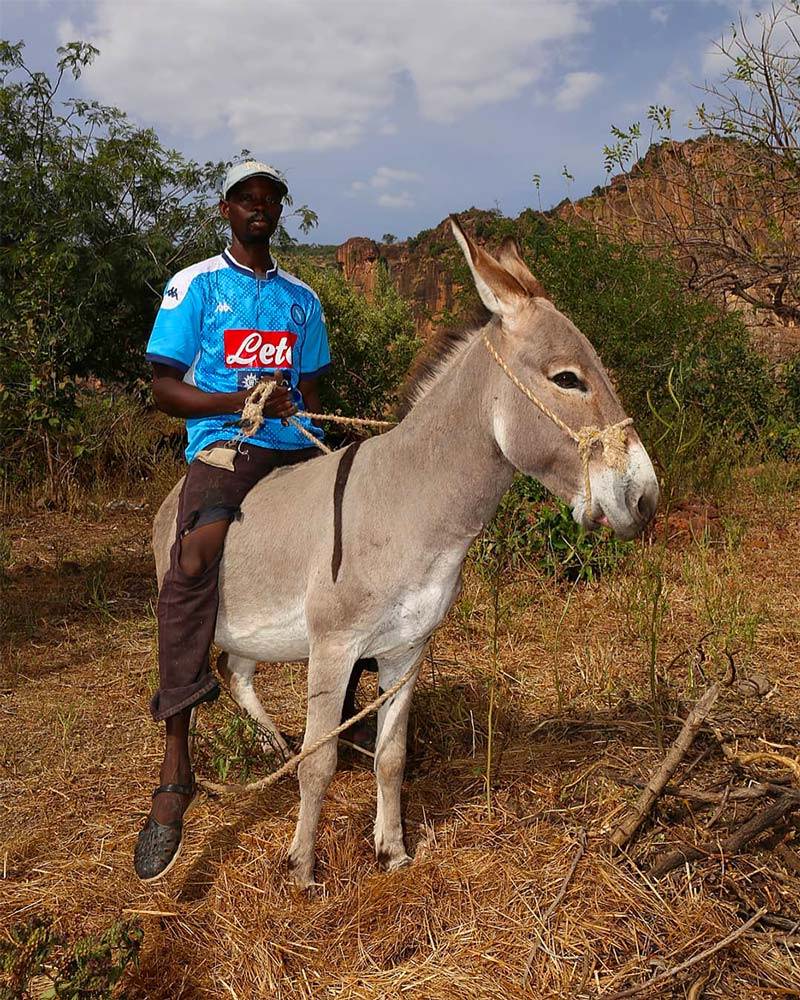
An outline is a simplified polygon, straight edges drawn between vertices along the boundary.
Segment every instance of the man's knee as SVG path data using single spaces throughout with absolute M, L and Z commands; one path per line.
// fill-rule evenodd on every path
M 216 562 L 223 548 L 230 521 L 226 519 L 205 524 L 191 529 L 182 535 L 179 562 L 180 569 L 187 577 L 200 577 Z

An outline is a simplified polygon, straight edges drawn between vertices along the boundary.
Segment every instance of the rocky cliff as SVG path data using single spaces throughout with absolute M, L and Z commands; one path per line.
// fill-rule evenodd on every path
M 563 203 L 547 215 L 588 223 L 615 238 L 642 244 L 651 252 L 663 255 L 670 237 L 700 234 L 706 245 L 725 242 L 725 210 L 749 196 L 747 184 L 738 182 L 739 162 L 725 142 L 691 141 L 656 146 L 630 172 L 613 178 L 608 186 L 579 201 Z M 354 236 L 337 249 L 337 262 L 347 279 L 368 296 L 374 294 L 380 268 L 385 268 L 396 289 L 412 304 L 418 332 L 424 338 L 451 314 L 461 290 L 453 279 L 450 266 L 454 245 L 447 219 L 403 243 L 385 244 Z M 754 308 L 711 281 L 705 285 L 696 281 L 697 290 L 715 297 L 724 307 L 741 311 L 759 348 L 776 359 L 792 356 L 800 349 L 800 327 L 794 318 Z M 784 202 L 778 214 L 774 205 L 760 204 L 751 198 L 751 231 L 755 239 L 769 227 L 779 226 L 792 242 L 800 225 L 800 206 L 789 212 Z M 461 216 L 480 242 L 482 222 L 491 215 L 472 208 Z M 688 284 L 698 264 L 684 255 L 679 261 L 687 273 Z
M 384 267 L 396 289 L 411 305 L 416 322 L 417 332 L 425 339 L 438 324 L 449 319 L 461 287 L 453 279 L 450 262 L 456 251 L 449 222 L 446 218 L 434 229 L 424 231 L 417 236 L 406 241 L 391 244 L 379 243 L 364 237 L 352 237 L 337 249 L 337 263 L 347 279 L 368 297 L 374 295 L 380 269 Z M 489 213 L 471 209 L 460 216 L 472 232 Z
M 783 314 L 755 307 L 748 299 L 758 302 L 774 301 L 780 278 L 773 266 L 800 257 L 800 197 L 795 180 L 783 175 L 779 165 L 752 158 L 744 145 L 732 141 L 706 138 L 681 142 L 669 141 L 653 147 L 629 172 L 612 177 L 609 185 L 576 202 L 564 202 L 555 212 L 564 221 L 579 220 L 615 238 L 637 243 L 656 255 L 672 252 L 687 276 L 687 287 L 715 299 L 726 308 L 741 312 L 759 349 L 777 359 L 796 354 L 800 347 L 797 303 L 791 303 L 788 290 Z M 797 285 L 796 273 L 788 287 Z M 731 291 L 738 284 L 742 294 Z

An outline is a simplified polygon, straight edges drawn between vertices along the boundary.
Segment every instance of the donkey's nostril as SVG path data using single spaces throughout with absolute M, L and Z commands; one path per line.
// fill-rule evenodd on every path
M 643 523 L 646 524 L 650 522 L 655 514 L 658 500 L 658 494 L 657 490 L 644 489 L 641 493 L 636 504 L 636 508 L 638 515 Z

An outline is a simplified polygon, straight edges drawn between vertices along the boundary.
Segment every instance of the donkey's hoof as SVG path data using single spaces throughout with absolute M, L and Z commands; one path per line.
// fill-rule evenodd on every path
M 317 882 L 312 878 L 302 878 L 294 872 L 291 877 L 292 888 L 296 894 L 303 896 L 309 899 L 316 899 L 321 898 L 326 895 L 326 887 L 324 883 Z
M 377 863 L 385 872 L 392 872 L 405 867 L 412 863 L 412 859 L 403 849 L 402 853 L 398 852 L 393 854 L 388 852 L 379 852 L 377 856 Z
M 294 755 L 289 745 L 280 733 L 272 734 L 267 733 L 259 727 L 257 738 L 259 748 L 264 757 L 270 762 L 274 762 L 277 767 L 288 760 Z
M 307 892 L 311 893 L 322 885 L 314 881 L 313 861 L 310 863 L 296 859 L 290 854 L 287 859 L 287 867 L 292 882 L 295 889 L 301 892 Z

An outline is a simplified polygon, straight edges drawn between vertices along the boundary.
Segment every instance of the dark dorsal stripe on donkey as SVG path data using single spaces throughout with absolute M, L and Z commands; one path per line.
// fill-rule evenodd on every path
M 308 660 L 308 703 L 304 746 L 310 746 L 338 726 L 347 681 L 357 659 L 375 658 L 383 691 L 420 664 L 428 641 L 460 592 L 462 566 L 472 540 L 492 518 L 517 469 L 536 478 L 570 505 L 574 517 L 589 529 L 605 522 L 622 538 L 634 537 L 653 516 L 659 488 L 649 459 L 633 428 L 624 429 L 622 460 L 607 464 L 602 444 L 588 453 L 589 496 L 577 444 L 565 430 L 620 424 L 626 416 L 600 360 L 584 336 L 540 292 L 541 288 L 513 246 L 506 244 L 497 259 L 477 248 L 454 220 L 453 227 L 491 320 L 481 328 L 465 331 L 447 354 L 440 354 L 414 388 L 412 404 L 403 420 L 389 432 L 363 441 L 349 470 L 339 524 L 341 559 L 334 584 L 331 560 L 335 545 L 334 493 L 343 456 L 334 454 L 271 475 L 256 486 L 242 504 L 242 519 L 231 526 L 220 568 L 220 602 L 215 641 L 227 654 L 233 696 L 264 726 L 275 728 L 251 686 L 257 661 Z M 411 680 L 380 708 L 375 759 L 377 806 L 374 832 L 377 857 L 389 870 L 409 862 L 403 841 L 400 794 L 404 770 L 407 721 L 414 684 Z M 329 740 L 299 765 L 300 809 L 288 859 L 297 885 L 313 886 L 315 838 L 323 797 L 336 768 L 336 743 Z M 177 493 L 173 490 L 156 517 L 153 540 L 159 574 L 163 574 L 174 529 Z M 511 371 L 562 424 L 558 426 L 531 402 L 488 353 L 483 337 L 487 335 Z
M 338 466 L 335 479 L 333 500 L 334 510 L 334 536 L 331 566 L 332 583 L 337 581 L 342 560 L 342 528 L 343 502 L 345 491 L 351 468 L 361 441 L 355 441 L 345 448 Z

